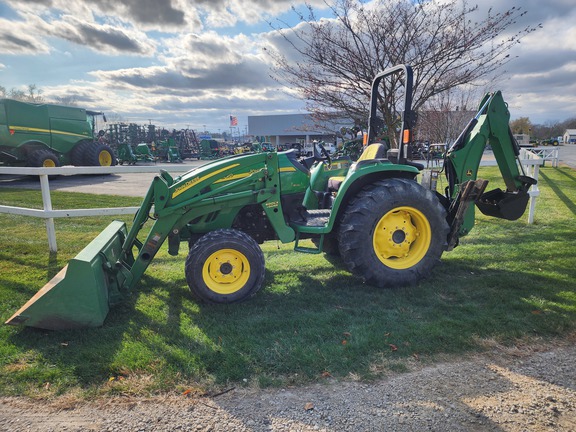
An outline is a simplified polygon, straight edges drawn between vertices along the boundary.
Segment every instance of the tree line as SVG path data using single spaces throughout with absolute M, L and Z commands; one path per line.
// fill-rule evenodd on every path
M 45 101 L 41 95 L 42 91 L 34 84 L 29 84 L 25 90 L 14 88 L 7 90 L 4 86 L 0 86 L 0 98 L 5 98 L 17 100 L 25 102 L 34 103 L 44 103 Z
M 76 106 L 77 102 L 75 96 L 57 97 L 53 100 L 48 100 L 42 96 L 42 90 L 35 84 L 30 84 L 24 89 L 14 88 L 8 89 L 5 87 L 0 85 L 0 98 L 5 98 L 31 103 L 52 103 L 70 106 Z
M 539 140 L 548 139 L 554 137 L 562 136 L 567 129 L 576 129 L 576 117 L 561 121 L 549 121 L 544 124 L 532 124 L 528 117 L 521 117 L 510 122 L 511 131 L 515 134 L 525 134 L 530 135 L 531 139 Z

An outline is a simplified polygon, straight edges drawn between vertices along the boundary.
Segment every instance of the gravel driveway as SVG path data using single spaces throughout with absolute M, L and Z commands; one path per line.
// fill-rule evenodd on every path
M 198 397 L 176 395 L 146 399 L 123 398 L 103 399 L 87 403 L 79 403 L 66 398 L 47 403 L 11 398 L 0 398 L 0 430 L 23 431 L 337 431 L 576 431 L 576 349 L 573 337 L 568 343 L 550 350 L 534 352 L 533 348 L 495 349 L 488 354 L 463 361 L 446 363 L 420 368 L 417 363 L 411 365 L 412 372 L 395 375 L 373 383 L 345 382 L 328 382 L 306 387 L 268 390 L 232 389 L 218 396 Z

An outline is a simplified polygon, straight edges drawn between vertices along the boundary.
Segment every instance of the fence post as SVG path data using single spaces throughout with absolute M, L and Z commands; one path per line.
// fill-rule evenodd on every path
M 557 147 L 553 152 L 553 166 L 554 168 L 558 168 L 559 150 Z
M 531 186 L 529 191 L 530 197 L 530 204 L 528 216 L 528 224 L 533 224 L 534 220 L 535 207 L 536 203 L 536 198 L 540 193 L 537 184 Z M 537 180 L 539 172 L 539 165 L 532 165 L 532 177 Z
M 536 151 L 521 149 L 520 158 L 526 175 L 531 177 L 538 181 L 539 171 L 539 165 L 543 164 L 542 151 Z M 536 198 L 541 194 L 537 183 L 531 186 L 528 191 L 529 195 L 528 224 L 532 224 L 534 221 Z
M 40 181 L 42 198 L 43 204 L 43 208 L 44 212 L 49 211 L 53 211 L 52 206 L 50 193 L 48 175 L 46 174 L 39 174 Z M 49 248 L 51 252 L 57 252 L 57 248 L 55 226 L 53 218 L 46 218 L 46 228 L 48 240 Z

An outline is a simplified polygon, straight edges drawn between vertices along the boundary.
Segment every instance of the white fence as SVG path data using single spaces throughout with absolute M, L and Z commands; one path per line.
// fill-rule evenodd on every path
M 79 167 L 65 166 L 67 167 L 46 168 L 0 167 L 0 174 L 23 175 L 39 176 L 43 205 L 43 209 L 34 209 L 0 205 L 0 213 L 4 213 L 36 217 L 45 219 L 49 249 L 53 252 L 57 252 L 57 247 L 54 218 L 69 217 L 115 215 L 135 214 L 139 207 L 127 207 L 53 210 L 52 205 L 48 175 L 106 174 L 145 173 L 159 173 L 162 167 L 156 166 L 127 166 L 105 167 Z M 539 167 L 545 161 L 533 150 L 521 149 L 520 159 L 524 168 L 525 174 L 537 180 Z M 540 194 L 537 183 L 531 187 L 529 192 L 530 196 L 528 223 L 533 223 L 536 197 Z M 170 172 L 185 172 L 195 167 L 183 165 L 172 165 L 168 168 Z M 496 160 L 483 160 L 481 166 L 496 166 Z M 549 149 L 553 151 L 559 149 Z
M 546 161 L 552 161 L 552 167 L 558 167 L 559 152 L 559 148 L 536 148 L 534 149 L 530 149 L 529 151 L 536 155 L 540 157 L 543 161 L 542 165 L 544 166 Z M 521 150 L 526 150 L 525 148 Z
M 4 213 L 36 217 L 45 219 L 49 249 L 53 252 L 57 252 L 57 246 L 54 222 L 55 218 L 70 217 L 97 216 L 135 214 L 139 207 L 125 207 L 57 210 L 53 210 L 48 176 L 57 175 L 102 174 L 143 173 L 159 173 L 162 168 L 158 166 L 130 166 L 100 167 L 80 167 L 64 166 L 66 167 L 47 168 L 0 167 L 0 174 L 39 176 L 43 205 L 43 209 L 35 209 L 0 205 L 0 213 Z M 169 167 L 170 172 L 186 172 L 194 167 L 183 165 L 175 165 Z
M 535 179 L 538 180 L 539 170 L 539 166 L 544 164 L 544 160 L 533 150 L 521 149 L 520 154 L 520 158 L 526 175 Z M 536 202 L 536 198 L 540 195 L 540 191 L 537 183 L 532 185 L 528 192 L 530 196 L 528 218 L 528 223 L 532 224 L 534 220 L 534 215 Z M 558 167 L 558 149 L 554 149 L 556 152 L 556 163 L 553 167 Z

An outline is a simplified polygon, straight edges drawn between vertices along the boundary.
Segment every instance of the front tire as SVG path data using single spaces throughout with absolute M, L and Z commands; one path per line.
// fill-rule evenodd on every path
M 49 150 L 45 149 L 39 149 L 33 151 L 30 155 L 28 160 L 28 164 L 33 167 L 59 167 L 60 165 L 58 158 L 54 153 Z
M 204 234 L 190 249 L 185 265 L 185 273 L 187 282 L 194 297 L 208 303 L 235 303 L 248 299 L 261 289 L 264 280 L 265 272 L 264 256 L 257 242 L 250 236 L 244 232 L 232 229 L 221 229 Z
M 343 216 L 339 231 L 339 247 L 341 256 L 347 268 L 368 283 L 380 287 L 389 287 L 413 284 L 428 276 L 440 258 L 445 248 L 449 228 L 446 218 L 446 211 L 434 194 L 414 181 L 403 179 L 382 180 L 364 187 L 350 203 Z

